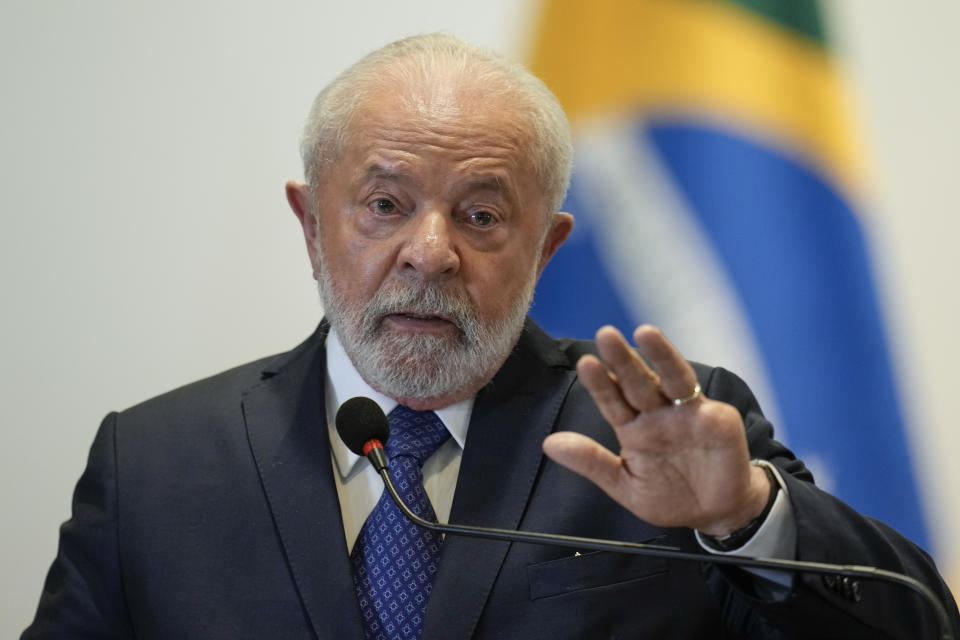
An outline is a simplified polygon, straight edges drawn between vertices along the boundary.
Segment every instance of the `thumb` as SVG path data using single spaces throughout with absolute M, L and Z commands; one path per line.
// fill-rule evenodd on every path
M 620 458 L 609 450 L 590 438 L 581 434 L 570 432 L 560 432 L 549 435 L 543 442 L 542 449 L 547 456 L 559 464 L 587 478 L 609 494 L 614 493 L 619 480 Z

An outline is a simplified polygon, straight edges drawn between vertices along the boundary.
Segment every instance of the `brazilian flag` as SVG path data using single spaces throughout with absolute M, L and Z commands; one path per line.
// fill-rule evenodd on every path
M 864 229 L 862 163 L 851 127 L 848 103 L 817 4 L 812 0 L 544 0 L 530 66 L 557 94 L 574 124 L 576 153 L 573 182 L 565 206 L 578 220 L 573 235 L 546 270 L 535 297 L 533 316 L 553 334 L 586 337 L 608 322 L 629 333 L 640 321 L 659 325 L 688 358 L 726 366 L 747 379 L 784 440 L 808 463 L 821 485 L 865 513 L 883 519 L 924 547 L 928 540 Z

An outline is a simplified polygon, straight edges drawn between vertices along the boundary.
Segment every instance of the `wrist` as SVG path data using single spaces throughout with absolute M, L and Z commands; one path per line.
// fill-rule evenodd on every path
M 718 527 L 709 531 L 699 530 L 700 538 L 711 548 L 721 551 L 728 551 L 741 547 L 754 536 L 768 516 L 779 492 L 780 486 L 773 471 L 767 465 L 755 461 L 751 463 L 752 467 L 751 471 L 754 477 L 751 481 L 758 485 L 758 491 L 754 493 L 755 497 L 751 502 L 751 508 L 747 511 L 748 515 L 741 519 L 739 526 L 737 524 Z

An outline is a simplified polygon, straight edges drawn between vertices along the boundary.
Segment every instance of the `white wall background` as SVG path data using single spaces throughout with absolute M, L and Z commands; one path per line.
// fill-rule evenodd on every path
M 317 89 L 369 49 L 411 33 L 444 30 L 521 57 L 534 19 L 530 2 L 487 0 L 483 3 L 292 0 L 270 3 L 174 0 L 131 3 L 114 0 L 8 0 L 0 5 L 0 302 L 0 481 L 4 487 L 0 531 L 0 635 L 13 638 L 32 616 L 47 568 L 55 553 L 58 525 L 69 516 L 70 496 L 98 422 L 106 412 L 244 361 L 291 347 L 311 331 L 320 314 L 300 234 L 283 198 L 283 182 L 299 176 L 298 128 Z M 960 359 L 956 240 L 960 223 L 953 204 L 960 144 L 957 27 L 960 8 L 947 0 L 928 0 L 921 10 L 898 3 L 846 0 L 832 4 L 836 32 L 860 105 L 877 180 L 871 230 L 884 279 L 920 455 L 928 461 L 926 482 L 939 532 L 960 531 L 960 474 L 948 453 L 960 444 L 954 424 L 954 362 Z M 960 567 L 960 544 L 939 533 L 937 554 L 945 568 Z

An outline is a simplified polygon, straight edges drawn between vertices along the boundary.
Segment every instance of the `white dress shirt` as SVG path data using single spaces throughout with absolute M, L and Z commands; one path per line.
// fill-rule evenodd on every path
M 398 402 L 374 390 L 361 378 L 344 350 L 332 327 L 326 341 L 326 360 L 325 395 L 329 436 L 334 467 L 334 477 L 341 510 L 347 547 L 351 551 L 362 526 L 383 492 L 382 481 L 371 465 L 348 449 L 336 432 L 335 421 L 336 410 L 347 400 L 356 396 L 365 396 L 374 400 L 387 415 L 397 406 Z M 471 398 L 435 411 L 452 436 L 423 465 L 424 487 L 433 506 L 439 522 L 448 522 L 474 400 Z M 775 467 L 769 464 L 782 487 L 768 516 L 755 535 L 740 548 L 724 554 L 773 557 L 791 559 L 795 557 L 796 531 L 792 509 L 783 480 Z M 753 574 L 774 583 L 766 594 L 773 598 L 784 594 L 791 581 L 790 573 L 750 570 Z M 697 539 L 703 548 L 711 553 L 720 553 L 703 544 L 697 533 Z M 762 593 L 767 591 L 761 581 L 756 584 Z
M 332 327 L 326 340 L 327 368 L 325 395 L 330 442 L 334 466 L 334 475 L 342 515 L 347 547 L 351 551 L 362 526 L 384 491 L 382 480 L 367 460 L 351 452 L 337 434 L 335 426 L 336 411 L 346 400 L 358 396 L 372 398 L 387 415 L 397 406 L 398 402 L 374 390 L 362 379 L 343 349 Z M 424 487 L 440 523 L 448 521 L 474 400 L 471 398 L 435 411 L 452 436 L 423 465 Z

